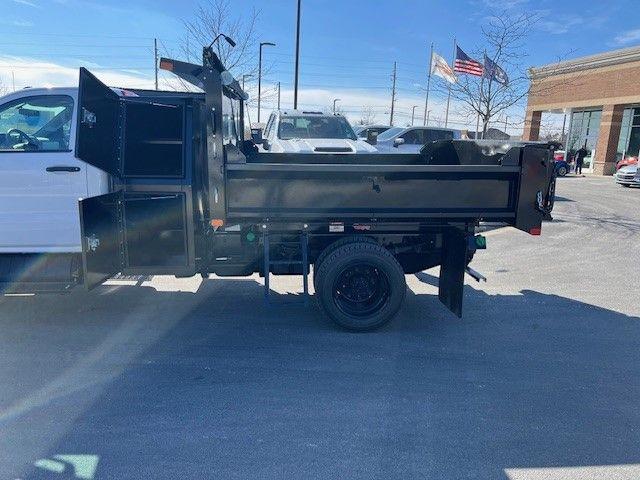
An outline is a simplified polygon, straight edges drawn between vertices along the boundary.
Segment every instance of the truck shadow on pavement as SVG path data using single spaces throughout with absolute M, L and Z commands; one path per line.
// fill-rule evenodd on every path
M 71 293 L 63 303 L 44 296 L 20 305 L 21 298 L 0 300 L 10 338 L 25 332 L 7 353 L 25 368 L 5 370 L 2 382 L 23 382 L 0 397 L 0 449 L 7 455 L 0 473 L 28 479 L 80 478 L 67 472 L 55 472 L 32 466 L 36 460 L 66 453 L 99 456 L 94 478 L 363 478 L 439 478 L 507 478 L 506 469 L 640 464 L 640 409 L 636 408 L 640 387 L 640 319 L 562 297 L 525 290 L 516 295 L 491 295 L 466 285 L 464 319 L 454 318 L 433 296 L 409 291 L 401 315 L 385 329 L 364 335 L 340 331 L 322 319 L 316 307 L 287 304 L 300 296 L 273 292 L 273 306 L 262 302 L 262 286 L 252 280 L 210 280 L 203 281 L 196 293 L 160 292 L 145 286 L 104 287 L 92 293 Z M 27 369 L 39 351 L 38 375 Z M 435 277 L 422 272 L 417 278 L 433 285 Z

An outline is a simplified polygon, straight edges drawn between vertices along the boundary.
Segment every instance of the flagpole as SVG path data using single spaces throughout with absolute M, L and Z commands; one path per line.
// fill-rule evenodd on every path
M 427 84 L 426 93 L 424 113 L 423 122 L 423 126 L 427 126 L 427 118 L 428 106 L 430 86 L 431 76 L 433 57 L 433 51 L 434 45 L 432 41 L 430 49 L 429 64 Z
M 448 93 L 446 109 L 445 122 L 445 128 L 447 128 L 448 124 L 448 120 L 450 103 L 451 91 L 451 87 L 450 82 L 448 88 Z M 453 55 L 452 64 L 455 65 L 456 51 L 456 47 L 457 45 L 455 37 L 454 40 L 454 44 Z

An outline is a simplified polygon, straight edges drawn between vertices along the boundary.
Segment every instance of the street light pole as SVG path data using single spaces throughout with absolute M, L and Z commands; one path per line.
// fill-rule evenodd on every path
M 296 37 L 295 65 L 294 91 L 294 104 L 293 106 L 294 110 L 297 109 L 298 99 L 298 89 L 299 67 L 299 58 L 300 36 L 300 26 L 301 4 L 301 0 L 297 0 L 297 14 Z
M 275 43 L 269 42 L 261 42 L 259 45 L 259 61 L 258 84 L 258 109 L 257 122 L 260 123 L 261 103 L 261 76 L 262 56 L 262 52 L 263 46 L 275 46 Z
M 426 112 L 425 125 L 426 126 L 428 126 L 429 122 L 429 118 L 431 110 L 429 110 Z
M 336 112 L 336 102 L 342 100 L 339 98 L 335 98 L 333 101 L 333 113 L 335 116 Z
M 411 126 L 414 126 L 414 123 L 415 109 L 419 106 L 415 105 L 413 106 L 412 107 L 412 113 L 411 122 Z
M 245 79 L 250 78 L 254 75 L 251 74 L 243 74 L 242 77 L 242 89 L 244 92 L 245 88 Z

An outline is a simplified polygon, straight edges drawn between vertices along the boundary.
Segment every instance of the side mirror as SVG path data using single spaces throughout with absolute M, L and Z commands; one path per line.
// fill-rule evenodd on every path
M 405 143 L 405 140 L 402 138 L 396 138 L 393 143 L 394 147 L 396 147 L 396 148 Z
M 268 150 L 270 149 L 270 145 L 267 139 L 263 139 L 262 142 L 262 146 L 264 150 Z
M 370 131 L 367 132 L 366 142 L 372 145 L 376 145 L 377 143 L 378 132 L 370 130 Z

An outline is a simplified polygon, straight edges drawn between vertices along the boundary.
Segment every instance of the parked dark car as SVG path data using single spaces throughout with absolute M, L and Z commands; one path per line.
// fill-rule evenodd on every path
M 554 151 L 555 172 L 556 176 L 563 177 L 570 171 L 570 165 L 566 159 L 566 155 L 565 151 L 561 150 Z

